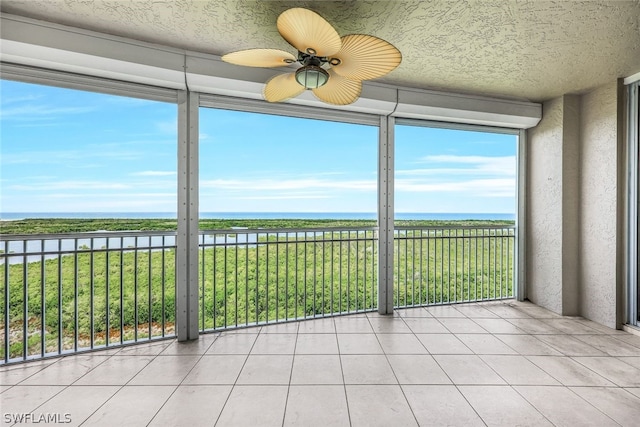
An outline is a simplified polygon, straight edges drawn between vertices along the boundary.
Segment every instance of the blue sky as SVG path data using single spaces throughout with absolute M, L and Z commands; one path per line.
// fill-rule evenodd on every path
M 1 80 L 0 85 L 1 144 L 0 149 L 0 212 L 175 212 L 176 198 L 177 106 L 170 104 Z M 377 127 L 201 108 L 200 124 L 200 211 L 208 212 L 376 212 Z M 511 213 L 515 212 L 515 136 L 397 125 L 396 130 L 396 212 Z

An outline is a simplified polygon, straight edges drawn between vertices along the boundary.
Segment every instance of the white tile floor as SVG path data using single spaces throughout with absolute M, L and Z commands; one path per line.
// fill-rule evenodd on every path
M 252 328 L 218 334 L 202 335 L 197 342 L 181 343 L 171 340 L 0 368 L 1 425 L 10 425 L 13 414 L 58 414 L 70 417 L 68 425 L 143 426 L 400 426 L 423 425 L 497 426 L 536 425 L 579 426 L 640 425 L 640 336 L 613 330 L 583 319 L 560 317 L 533 304 L 508 301 L 399 310 L 392 317 L 371 313 Z

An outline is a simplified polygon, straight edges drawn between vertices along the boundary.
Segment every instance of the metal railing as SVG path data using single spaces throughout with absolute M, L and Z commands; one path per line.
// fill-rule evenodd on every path
M 175 336 L 175 286 L 176 232 L 98 232 L 90 233 L 24 235 L 0 235 L 0 331 L 3 343 L 0 353 L 0 365 L 33 359 Z M 285 321 L 375 310 L 377 306 L 378 237 L 376 227 L 353 228 L 263 229 L 204 230 L 199 232 L 199 328 L 202 332 Z M 394 306 L 403 307 L 513 298 L 514 278 L 515 226 L 492 226 L 488 227 L 396 227 L 394 239 Z
M 0 329 L 3 336 L 3 344 L 0 350 L 0 364 L 115 346 L 166 337 L 174 335 L 175 309 L 175 232 L 97 232 L 82 233 L 0 236 L 0 308 Z
M 394 306 L 402 307 L 513 298 L 514 290 L 515 226 L 468 227 L 395 227 L 394 249 Z
M 200 231 L 200 330 L 207 331 L 247 325 L 251 325 L 371 310 L 377 308 L 377 232 L 375 227 L 348 228 L 255 230 L 241 229 Z

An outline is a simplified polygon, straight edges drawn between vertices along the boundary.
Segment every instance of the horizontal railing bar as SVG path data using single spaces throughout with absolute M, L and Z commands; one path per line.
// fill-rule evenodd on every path
M 101 231 L 99 232 L 80 232 L 41 234 L 0 234 L 0 241 L 27 240 L 27 241 L 36 240 L 70 240 L 78 238 L 82 240 L 94 238 L 107 238 L 130 237 L 144 237 L 167 236 L 177 236 L 177 231 Z
M 517 226 L 513 225 L 488 225 L 483 226 L 479 225 L 467 225 L 445 226 L 399 226 L 395 225 L 393 229 L 402 231 L 409 230 L 489 230 L 510 229 L 515 230 Z
M 448 306 L 465 304 L 474 303 L 483 303 L 497 301 L 507 300 L 511 300 L 515 299 L 515 296 L 494 297 L 480 299 L 466 300 L 459 300 L 445 301 L 441 302 L 437 301 L 432 303 L 422 304 L 412 304 L 394 305 L 394 309 L 404 309 L 420 307 Z
M 112 248 L 104 248 L 86 249 L 54 251 L 36 251 L 16 252 L 16 251 L 0 254 L 0 258 L 21 257 L 25 255 L 29 256 L 48 255 L 71 255 L 77 253 L 88 253 L 123 252 L 146 251 L 150 250 L 155 251 L 167 249 L 175 249 L 177 245 L 167 245 L 163 246 L 140 246 L 134 247 Z
M 366 227 L 335 227 L 313 228 L 259 228 L 249 229 L 243 228 L 213 229 L 199 230 L 199 235 L 224 234 L 273 234 L 278 233 L 282 234 L 287 233 L 305 233 L 303 232 L 312 233 L 318 233 L 316 234 L 344 231 L 342 232 L 357 231 L 378 231 L 378 226 L 368 226 Z
M 410 237 L 395 237 L 394 240 L 399 240 L 401 241 L 406 240 L 410 241 L 415 240 L 445 240 L 443 241 L 451 240 L 466 239 L 499 238 L 513 238 L 516 236 L 512 234 L 510 235 L 492 235 L 464 236 L 460 235 L 456 236 L 421 236 Z
M 210 328 L 200 331 L 200 334 L 206 334 L 218 332 L 222 330 L 234 329 L 234 330 L 260 326 L 272 326 L 277 323 L 278 324 L 311 321 L 315 319 L 320 319 L 328 317 L 337 317 L 373 312 L 377 310 L 376 308 L 364 308 L 356 310 L 335 312 L 320 313 L 322 314 L 308 316 L 290 317 L 286 319 L 278 320 L 260 321 L 228 326 L 222 326 L 214 328 Z
M 200 243 L 199 246 L 208 248 L 213 247 L 219 247 L 248 246 L 281 245 L 288 245 L 310 243 L 337 243 L 371 241 L 376 241 L 377 239 L 372 237 L 368 238 L 362 237 L 363 238 L 340 239 L 305 240 L 287 240 L 270 241 L 266 240 L 262 241 L 248 242 L 244 241 L 238 242 L 232 242 Z
M 484 233 L 505 232 L 513 233 L 515 229 L 506 228 L 476 229 L 459 229 L 455 228 L 435 229 L 425 228 L 423 229 L 409 229 L 401 230 L 395 229 L 396 235 L 400 234 L 401 235 L 422 232 L 430 232 L 430 234 L 445 235 L 449 232 L 453 235 L 454 232 L 458 232 L 458 235 L 469 235 L 473 236 L 477 235 L 480 236 Z M 474 234 L 460 234 L 466 231 L 470 232 Z
M 0 367 L 7 366 L 14 366 L 35 361 L 40 361 L 65 356 L 98 352 L 106 350 L 121 349 L 134 346 L 141 344 L 146 344 L 155 343 L 163 341 L 173 340 L 177 337 L 172 333 L 171 335 L 161 336 L 156 337 L 139 339 L 138 341 L 128 340 L 122 343 L 117 343 L 106 345 L 99 345 L 92 348 L 88 347 L 76 350 L 70 349 L 59 352 L 47 352 L 44 356 L 36 355 L 31 355 L 26 358 L 22 358 L 22 357 L 9 359 L 8 363 L 0 363 Z

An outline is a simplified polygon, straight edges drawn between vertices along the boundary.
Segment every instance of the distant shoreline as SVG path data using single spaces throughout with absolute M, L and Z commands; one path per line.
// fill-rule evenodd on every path
M 174 218 L 158 219 L 148 218 L 138 219 L 116 218 L 32 218 L 6 221 L 0 222 L 0 235 L 77 233 L 103 231 L 176 231 L 179 222 Z M 374 227 L 377 223 L 376 219 L 294 219 L 272 218 L 246 219 L 206 219 L 200 218 L 199 223 L 200 230 L 222 230 L 238 227 L 252 229 L 297 229 L 310 228 L 319 229 L 337 227 Z M 465 219 L 433 220 L 397 219 L 393 221 L 399 226 L 469 226 L 492 225 L 514 225 L 516 221 L 508 219 Z
M 214 219 L 225 220 L 269 220 L 273 219 L 282 220 L 313 220 L 317 219 L 328 220 L 377 220 L 376 212 L 200 212 L 200 220 Z M 0 212 L 0 221 L 9 221 L 31 219 L 130 219 L 141 220 L 162 219 L 177 220 L 177 214 L 172 212 L 43 212 Z M 515 213 L 426 213 L 396 212 L 395 220 L 515 220 Z

